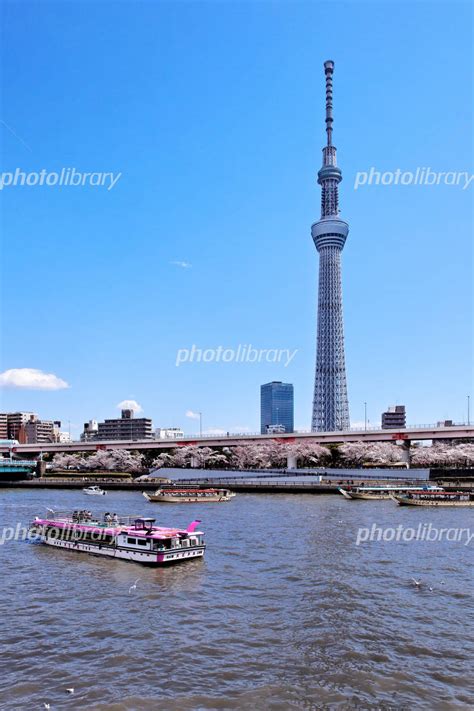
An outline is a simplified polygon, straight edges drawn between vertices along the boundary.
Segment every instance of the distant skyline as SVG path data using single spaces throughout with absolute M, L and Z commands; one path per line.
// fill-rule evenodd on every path
M 324 91 L 321 78 L 323 60 L 335 59 L 336 145 L 344 179 L 339 187 L 343 214 L 352 225 L 342 257 L 347 381 L 351 423 L 363 425 L 365 401 L 371 426 L 390 405 L 405 404 L 408 424 L 467 418 L 467 395 L 473 396 L 473 184 L 361 184 L 360 173 L 429 170 L 472 175 L 472 4 L 467 2 L 399 3 L 308 2 L 38 3 L 3 2 L 2 105 L 0 116 L 0 173 L 58 173 L 69 168 L 89 176 L 85 185 L 7 185 L 1 189 L 1 411 L 32 410 L 45 419 L 60 419 L 77 437 L 85 421 L 118 416 L 120 402 L 134 400 L 157 427 L 177 426 L 190 433 L 200 429 L 196 414 L 202 412 L 203 431 L 260 431 L 260 385 L 277 379 L 294 384 L 295 429 L 310 429 L 316 342 L 317 259 L 309 228 L 320 216 L 320 189 L 316 182 L 324 139 Z M 214 352 L 213 360 L 176 359 L 193 348 Z M 121 174 L 113 187 L 90 174 Z M 254 360 L 241 358 L 244 346 L 263 354 Z

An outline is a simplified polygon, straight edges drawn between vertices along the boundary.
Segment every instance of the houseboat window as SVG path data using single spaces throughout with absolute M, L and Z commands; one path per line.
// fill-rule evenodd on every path
M 136 539 L 134 538 L 127 538 L 127 543 L 132 544 L 136 544 Z
M 147 540 L 145 539 L 137 539 L 137 541 L 138 545 L 145 546 L 147 545 Z
M 169 539 L 165 539 L 163 540 L 159 540 L 154 542 L 155 546 L 158 550 L 163 550 L 172 548 L 171 547 L 171 540 Z

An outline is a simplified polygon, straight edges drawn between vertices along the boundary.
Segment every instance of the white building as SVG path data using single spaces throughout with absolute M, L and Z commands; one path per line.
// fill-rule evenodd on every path
M 182 429 L 178 428 L 155 428 L 155 439 L 184 439 L 184 433 Z
M 98 435 L 98 420 L 91 420 L 84 424 L 84 429 L 81 435 L 81 441 L 87 441 L 92 439 L 96 439 Z
M 276 425 L 268 425 L 266 429 L 266 433 L 269 434 L 281 434 L 286 432 L 286 429 L 284 425 L 278 424 L 274 424 Z

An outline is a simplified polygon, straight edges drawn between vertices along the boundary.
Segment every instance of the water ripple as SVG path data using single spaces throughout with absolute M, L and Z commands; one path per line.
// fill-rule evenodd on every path
M 4 710 L 41 708 L 46 701 L 55 709 L 186 711 L 206 709 L 334 710 L 357 709 L 385 711 L 417 708 L 438 711 L 473 708 L 472 661 L 474 657 L 472 577 L 472 550 L 456 543 L 377 543 L 355 546 L 357 528 L 373 524 L 395 526 L 403 522 L 413 526 L 435 519 L 439 526 L 469 526 L 471 511 L 405 511 L 388 502 L 348 503 L 341 498 L 304 495 L 239 495 L 229 504 L 205 508 L 194 505 L 162 507 L 143 504 L 140 493 L 111 492 L 106 507 L 119 513 L 148 509 L 167 525 L 185 525 L 195 516 L 202 518 L 208 544 L 206 558 L 171 568 L 145 569 L 126 563 L 16 542 L 0 546 L 4 591 L 0 602 L 3 653 L 0 657 L 0 707 Z M 52 503 L 50 491 L 8 491 L 1 505 L 3 525 L 25 524 Z M 84 506 L 80 492 L 54 491 L 54 505 L 61 509 Z M 411 582 L 412 576 L 428 584 L 418 591 Z M 128 595 L 129 586 L 139 576 L 136 594 Z M 76 688 L 73 697 L 65 693 L 67 687 Z M 86 503 L 100 511 L 100 503 Z

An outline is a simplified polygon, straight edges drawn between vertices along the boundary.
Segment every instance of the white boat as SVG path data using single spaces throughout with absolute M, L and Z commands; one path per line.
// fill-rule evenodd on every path
M 93 496 L 102 495 L 106 495 L 107 493 L 106 491 L 102 489 L 98 486 L 91 486 L 89 487 L 83 488 L 83 493 L 87 495 Z
M 110 522 L 108 513 L 102 517 L 94 516 L 89 512 L 79 511 L 65 513 L 49 511 L 45 518 L 36 517 L 31 526 L 31 532 L 35 533 L 41 543 L 74 551 L 85 552 L 98 556 L 106 556 L 153 566 L 175 563 L 203 556 L 205 551 L 204 534 L 196 529 L 201 521 L 195 520 L 185 529 L 156 526 L 154 518 L 131 516 L 116 516 L 114 521 Z

